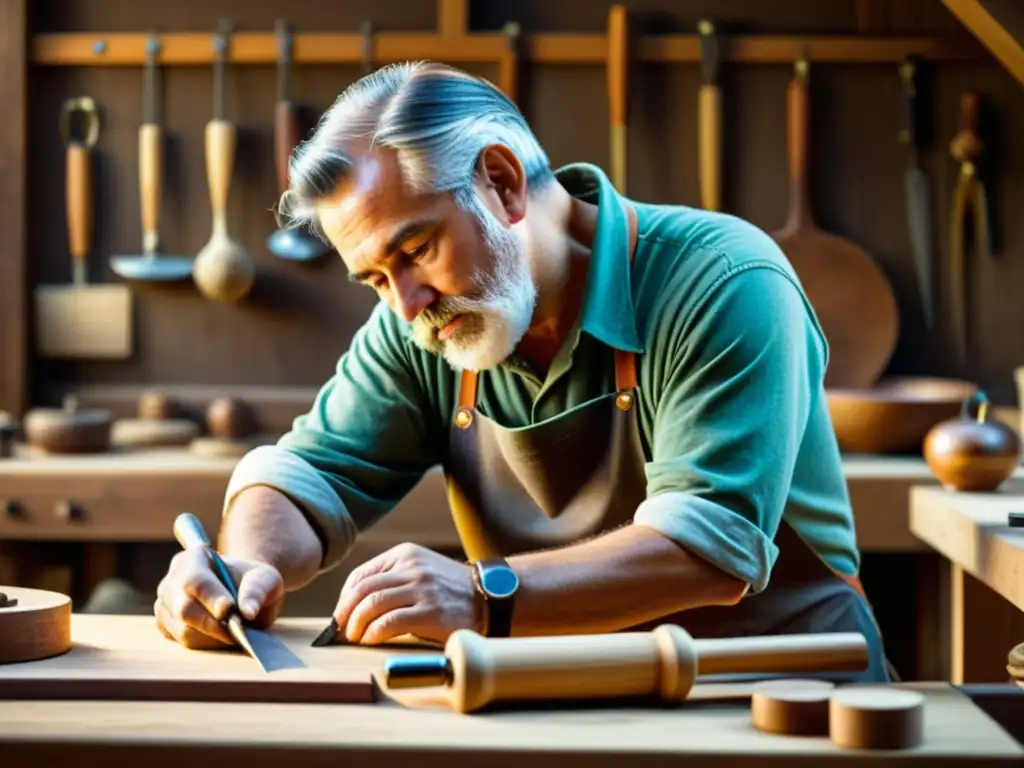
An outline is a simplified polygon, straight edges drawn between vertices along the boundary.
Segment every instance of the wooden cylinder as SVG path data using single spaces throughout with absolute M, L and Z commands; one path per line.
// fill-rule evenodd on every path
M 785 679 L 766 681 L 755 685 L 751 698 L 751 721 L 755 728 L 768 733 L 796 736 L 826 736 L 829 730 L 829 699 L 835 687 L 833 683 L 821 680 L 804 680 Z
M 32 661 L 63 654 L 71 648 L 71 601 L 68 596 L 55 592 L 0 585 L 0 591 L 4 596 L 0 610 L 0 664 Z
M 832 742 L 839 747 L 854 749 L 907 749 L 920 745 L 923 739 L 924 697 L 920 692 L 887 686 L 851 685 L 839 689 L 831 696 L 829 708 L 829 735 Z

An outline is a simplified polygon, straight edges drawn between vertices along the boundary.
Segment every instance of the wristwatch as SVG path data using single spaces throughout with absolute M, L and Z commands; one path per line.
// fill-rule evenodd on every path
M 474 562 L 472 568 L 476 587 L 483 597 L 486 611 L 486 628 L 485 633 L 487 637 L 510 637 L 514 604 L 514 597 L 519 585 L 518 577 L 503 557 L 491 557 Z

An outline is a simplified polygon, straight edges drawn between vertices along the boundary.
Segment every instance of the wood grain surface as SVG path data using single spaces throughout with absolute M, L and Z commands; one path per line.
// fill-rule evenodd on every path
M 883 758 L 896 765 L 932 758 L 936 766 L 962 759 L 987 759 L 991 765 L 1020 765 L 1024 750 L 963 694 L 943 683 L 900 686 L 923 692 L 926 698 L 923 745 L 913 750 L 885 754 L 840 750 L 825 737 L 791 738 L 758 732 L 750 723 L 750 685 L 697 685 L 688 703 L 675 707 L 622 705 L 498 709 L 469 716 L 453 713 L 436 690 L 405 691 L 368 705 L 132 701 L 0 701 L 0 746 L 5 766 L 52 764 L 74 758 L 88 764 L 122 765 L 141 759 L 150 768 L 209 760 L 278 768 L 293 761 L 304 766 L 387 759 L 387 765 L 522 765 L 527 759 L 531 768 L 576 765 L 678 766 L 683 757 L 687 766 L 746 764 L 753 758 L 774 765 L 813 764 L 866 765 Z M 75 615 L 75 636 L 124 647 L 113 639 L 147 631 L 149 619 Z M 315 650 L 332 664 L 374 673 L 392 650 L 336 646 Z M 284 621 L 282 631 L 305 640 L 320 628 L 320 619 Z M 162 665 L 187 655 L 155 643 Z M 136 652 L 127 655 L 136 664 L 147 654 Z M 59 660 L 42 665 L 58 669 Z M 102 664 L 99 653 L 90 664 Z

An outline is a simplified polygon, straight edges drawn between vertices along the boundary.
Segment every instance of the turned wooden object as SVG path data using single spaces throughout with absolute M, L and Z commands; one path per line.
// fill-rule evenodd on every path
M 235 397 L 225 396 L 211 401 L 206 410 L 205 417 L 209 435 L 196 437 L 191 443 L 190 451 L 197 454 L 215 457 L 239 457 L 250 451 L 258 426 L 255 411 L 244 401 Z
M 26 439 L 29 444 L 46 452 L 57 454 L 94 453 L 107 451 L 110 447 L 113 418 L 110 411 L 103 409 L 80 409 L 77 398 L 69 395 L 64 398 L 62 408 L 39 408 L 29 411 L 25 417 L 23 427 Z
M 915 691 L 885 686 L 863 685 L 851 685 L 840 688 L 831 696 L 829 704 L 829 737 L 836 746 L 852 749 L 906 749 L 918 746 L 923 742 L 924 716 L 924 695 Z
M 834 683 L 822 680 L 804 679 L 785 679 L 766 681 L 756 684 L 751 696 L 751 718 L 753 726 L 764 732 L 792 736 L 827 736 L 829 731 L 829 699 L 835 688 Z
M 145 390 L 139 397 L 137 408 L 137 419 L 120 419 L 114 423 L 112 441 L 115 445 L 137 447 L 177 446 L 186 445 L 199 434 L 199 425 L 194 421 L 184 417 L 178 403 L 172 398 L 157 390 Z
M 859 633 L 813 634 L 694 640 L 681 626 L 663 624 L 652 631 L 602 634 L 513 638 L 486 638 L 471 630 L 458 630 L 449 637 L 442 654 L 391 657 L 385 664 L 386 685 L 393 689 L 444 684 L 451 707 L 460 712 L 471 712 L 497 702 L 521 700 L 567 699 L 597 699 L 651 695 L 673 703 L 686 699 L 698 674 L 786 673 L 861 670 L 867 667 L 867 643 Z
M 0 664 L 30 661 L 51 657 L 67 652 L 71 647 L 71 601 L 68 596 L 55 592 L 0 585 Z
M 1019 435 L 1008 425 L 990 415 L 989 400 L 982 390 L 963 400 L 960 416 L 935 425 L 926 436 L 924 444 L 924 456 L 932 473 L 948 490 L 981 492 L 994 490 L 1010 477 L 1021 460 L 1021 443 Z M 972 415 L 972 407 L 977 405 L 976 415 Z

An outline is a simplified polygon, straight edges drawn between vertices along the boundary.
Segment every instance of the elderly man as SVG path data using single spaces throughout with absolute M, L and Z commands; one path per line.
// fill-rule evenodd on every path
M 276 445 L 255 449 L 238 463 L 227 490 L 220 546 L 239 582 L 239 609 L 256 625 L 273 623 L 286 594 L 342 561 L 361 532 L 385 515 L 436 464 L 445 469 L 451 510 L 468 562 L 456 561 L 414 544 L 401 545 L 356 567 L 343 587 L 332 618 L 349 642 L 379 643 L 407 633 L 439 642 L 461 627 L 492 636 L 609 632 L 674 620 L 697 637 L 856 630 L 868 638 L 872 663 L 861 679 L 888 680 L 880 635 L 857 578 L 859 561 L 852 514 L 823 388 L 828 345 L 792 267 L 770 237 L 738 218 L 691 208 L 633 202 L 618 194 L 599 168 L 582 163 L 555 170 L 517 108 L 489 83 L 449 67 L 420 63 L 389 67 L 367 76 L 343 93 L 293 159 L 280 213 L 296 224 L 308 223 L 338 250 L 352 279 L 373 289 L 381 299 L 307 412 Z M 184 551 L 175 558 L 159 589 L 155 618 L 166 634 L 191 647 L 231 641 L 218 623 L 232 603 L 201 557 Z

